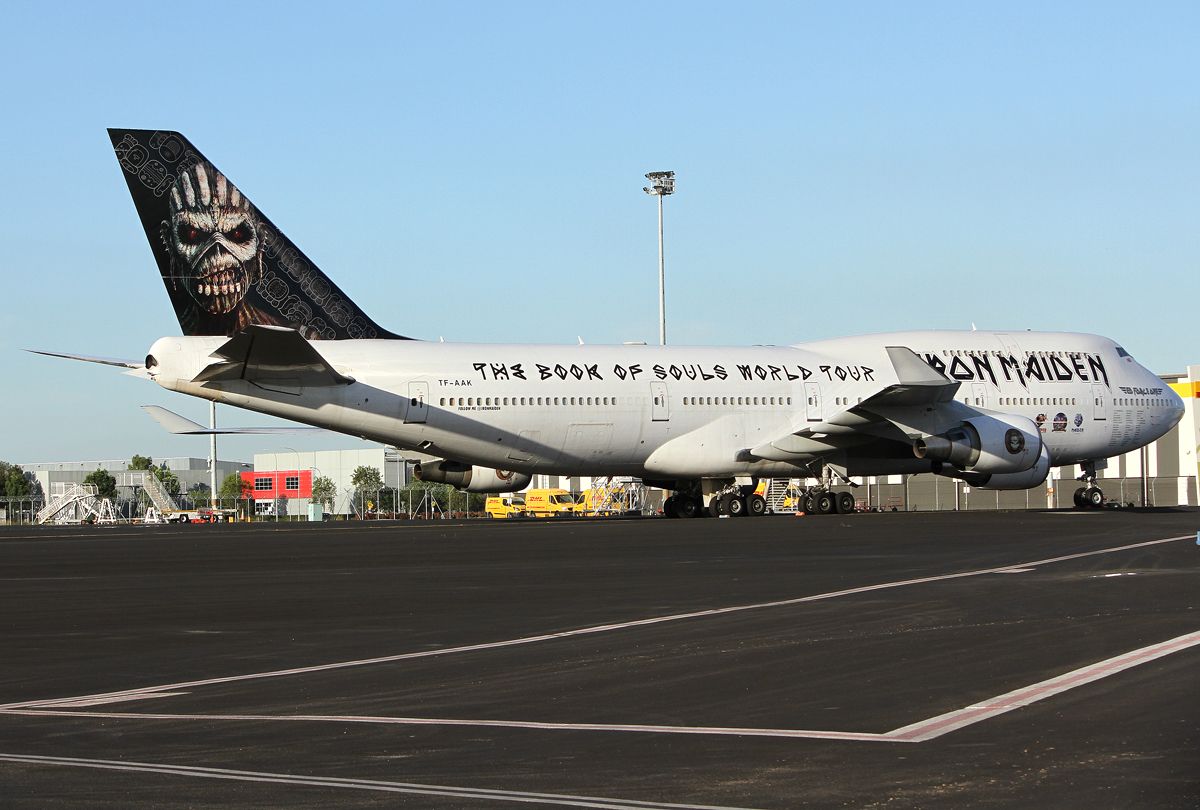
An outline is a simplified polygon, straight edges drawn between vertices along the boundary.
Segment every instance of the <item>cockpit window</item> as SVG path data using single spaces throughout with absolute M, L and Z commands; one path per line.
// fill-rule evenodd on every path
M 1119 357 L 1128 358 L 1132 359 L 1130 354 L 1126 350 L 1119 346 L 1116 349 L 1116 350 Z

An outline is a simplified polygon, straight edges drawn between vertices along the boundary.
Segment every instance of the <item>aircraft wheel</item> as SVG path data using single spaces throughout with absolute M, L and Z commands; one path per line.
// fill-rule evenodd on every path
M 803 511 L 810 514 L 815 513 L 817 508 L 816 499 L 811 495 L 805 495 L 802 502 Z
M 1092 487 L 1087 489 L 1085 496 L 1087 505 L 1093 508 L 1102 508 L 1105 503 L 1105 497 L 1102 491 L 1096 487 Z
M 677 496 L 675 507 L 676 516 L 680 518 L 692 518 L 696 517 L 699 511 L 699 504 L 694 498 L 687 496 Z
M 745 500 L 739 495 L 731 493 L 722 496 L 722 506 L 724 513 L 732 517 L 741 517 L 747 514 Z
M 678 502 L 676 496 L 670 496 L 663 502 L 663 513 L 664 517 L 673 519 L 678 517 L 676 506 Z
M 765 515 L 767 511 L 767 507 L 765 499 L 756 493 L 752 493 L 745 498 L 747 516 L 761 516 Z
M 708 506 L 706 507 L 708 514 L 712 517 L 718 517 L 723 514 L 722 497 L 720 496 L 713 496 L 710 500 Z
M 837 512 L 843 514 L 849 514 L 855 512 L 855 500 L 852 492 L 845 491 L 837 494 L 836 498 Z
M 834 513 L 836 509 L 836 498 L 833 492 L 824 491 L 815 496 L 816 513 L 826 515 Z
M 1081 487 L 1074 491 L 1073 498 L 1074 506 L 1080 509 L 1087 508 L 1088 505 L 1086 499 L 1087 488 Z

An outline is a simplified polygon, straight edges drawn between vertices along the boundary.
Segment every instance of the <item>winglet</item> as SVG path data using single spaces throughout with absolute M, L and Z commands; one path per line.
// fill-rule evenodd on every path
M 948 401 L 953 398 L 961 384 L 933 368 L 907 347 L 889 346 L 886 350 L 897 377 L 897 382 L 862 402 L 858 407 L 867 410 L 880 406 L 930 405 Z

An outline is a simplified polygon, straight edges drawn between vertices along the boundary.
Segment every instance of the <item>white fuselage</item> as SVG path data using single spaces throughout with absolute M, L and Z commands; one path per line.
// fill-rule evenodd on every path
M 228 339 L 220 337 L 162 338 L 152 346 L 154 380 L 168 389 L 465 463 L 531 473 L 640 476 L 652 479 L 794 475 L 806 459 L 768 460 L 747 456 L 747 450 L 835 417 L 899 381 L 885 348 L 906 347 L 960 385 L 953 402 L 900 414 L 904 422 L 933 435 L 977 411 L 1016 414 L 1037 422 L 1054 466 L 1124 454 L 1162 436 L 1182 418 L 1183 404 L 1171 389 L 1107 338 L 1078 333 L 921 331 L 851 337 L 783 347 L 688 347 L 459 344 L 385 340 L 318 341 L 312 344 L 337 371 L 355 381 L 347 385 L 307 387 L 272 382 L 269 387 L 244 381 L 198 383 L 191 380 L 212 361 L 209 355 Z M 847 465 L 853 475 L 926 470 L 910 452 L 872 451 L 870 443 L 879 437 L 865 430 L 864 447 Z

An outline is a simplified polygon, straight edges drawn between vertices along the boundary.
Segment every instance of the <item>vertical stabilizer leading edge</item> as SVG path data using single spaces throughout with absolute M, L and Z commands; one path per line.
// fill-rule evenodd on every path
M 292 327 L 309 339 L 408 339 L 380 328 L 318 268 L 209 161 L 177 131 L 109 129 L 110 138 L 184 335 L 194 336 L 232 335 L 253 324 Z

